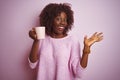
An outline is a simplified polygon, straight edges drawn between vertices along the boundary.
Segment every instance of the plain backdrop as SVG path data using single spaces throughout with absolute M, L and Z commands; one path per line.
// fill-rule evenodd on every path
M 120 31 L 119 33 L 120 27 L 120 0 L 0 0 L 0 80 L 34 80 L 35 76 L 35 70 L 31 70 L 29 66 L 27 61 L 28 57 L 32 44 L 33 40 L 29 38 L 28 33 L 31 28 L 37 26 L 39 26 L 39 15 L 42 9 L 49 3 L 70 3 L 73 11 L 74 11 L 74 17 L 75 21 L 73 27 L 73 29 L 68 33 L 70 34 L 78 37 L 80 41 L 81 45 L 81 51 L 82 53 L 83 44 L 83 40 L 85 35 L 88 35 L 89 38 L 94 32 L 103 32 L 104 37 L 103 41 L 94 44 L 91 49 L 91 53 L 89 57 L 88 65 L 82 79 L 80 80 L 120 80 L 120 37 L 119 39 Z

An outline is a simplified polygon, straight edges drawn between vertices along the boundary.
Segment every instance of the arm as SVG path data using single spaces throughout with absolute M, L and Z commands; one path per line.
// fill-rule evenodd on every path
M 90 47 L 96 42 L 98 42 L 102 40 L 103 38 L 102 33 L 96 33 L 98 32 L 94 33 L 91 37 L 87 39 L 87 36 L 85 36 L 84 41 L 84 45 L 83 52 L 82 56 L 81 61 L 80 63 L 83 68 L 86 68 L 87 67 L 89 52 L 90 54 Z
M 38 56 L 39 44 L 39 40 L 35 40 L 33 43 L 29 57 L 30 61 L 34 63 L 35 62 L 38 60 Z
M 37 40 L 35 31 L 33 30 L 32 29 L 29 33 L 29 36 L 34 40 L 31 50 L 29 57 L 30 61 L 33 63 L 37 61 L 38 60 L 38 56 L 39 44 L 39 42 L 41 41 Z

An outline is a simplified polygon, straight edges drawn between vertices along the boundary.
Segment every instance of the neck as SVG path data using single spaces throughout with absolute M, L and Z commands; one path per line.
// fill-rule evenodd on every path
M 51 34 L 50 36 L 53 38 L 62 38 L 68 35 L 66 34 Z

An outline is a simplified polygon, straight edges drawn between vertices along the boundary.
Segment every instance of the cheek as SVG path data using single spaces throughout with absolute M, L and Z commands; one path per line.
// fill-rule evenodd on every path
M 63 25 L 66 27 L 68 27 L 68 24 L 66 23 Z
M 66 21 L 65 25 L 67 26 L 68 25 Z
M 55 27 L 59 26 L 60 22 L 55 22 L 54 25 Z

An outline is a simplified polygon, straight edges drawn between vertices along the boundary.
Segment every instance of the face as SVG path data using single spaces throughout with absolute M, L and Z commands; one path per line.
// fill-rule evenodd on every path
M 61 12 L 56 18 L 55 16 L 53 29 L 55 35 L 65 35 L 63 34 L 65 31 L 66 26 L 67 28 L 67 16 L 65 12 Z

